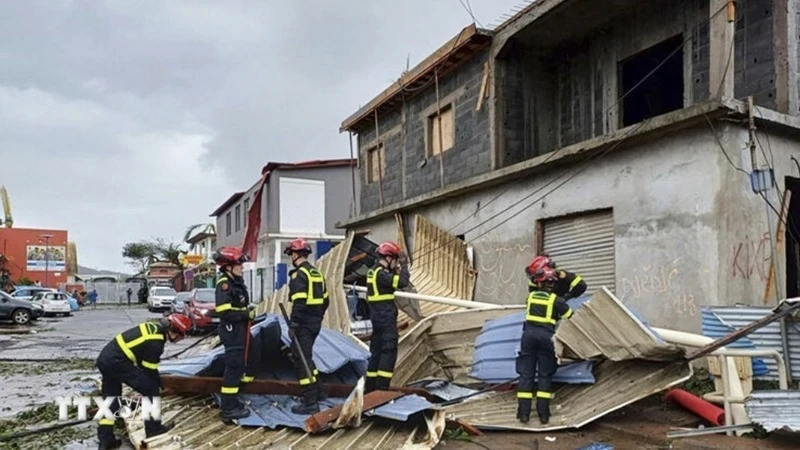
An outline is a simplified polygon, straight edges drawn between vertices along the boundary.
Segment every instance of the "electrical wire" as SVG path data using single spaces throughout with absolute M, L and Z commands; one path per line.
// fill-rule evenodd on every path
M 483 28 L 483 25 L 478 20 L 475 16 L 471 5 L 468 0 L 464 1 L 465 0 L 458 0 L 459 2 L 467 13 L 471 18 L 473 22 L 473 24 L 476 24 L 482 28 Z

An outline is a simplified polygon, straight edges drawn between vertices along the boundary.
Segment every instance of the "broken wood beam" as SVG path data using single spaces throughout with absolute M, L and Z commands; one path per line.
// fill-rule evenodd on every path
M 162 389 L 175 394 L 208 394 L 219 393 L 222 385 L 222 377 L 188 377 L 173 375 L 161 375 Z M 292 395 L 297 396 L 302 395 L 303 390 L 298 381 L 274 380 L 267 380 L 257 379 L 251 382 L 241 384 L 241 391 L 245 393 L 276 395 Z M 354 385 L 322 383 L 323 389 L 329 397 L 347 398 L 355 387 Z M 409 394 L 417 394 L 431 401 L 435 401 L 435 397 L 425 389 L 409 387 L 393 387 L 388 390 L 404 395 Z
M 306 431 L 310 433 L 317 433 L 326 429 L 329 424 L 337 420 L 341 412 L 344 405 L 337 405 L 337 406 L 321 411 L 306 419 L 305 424 Z M 373 391 L 364 395 L 362 411 L 367 411 L 378 407 L 405 395 L 404 393 L 395 391 Z
M 704 347 L 688 353 L 686 357 L 688 360 L 692 360 L 709 355 L 716 350 L 729 344 L 773 322 L 789 315 L 795 311 L 800 311 L 800 301 L 792 302 L 784 301 L 779 311 L 765 317 L 727 335 L 719 339 Z

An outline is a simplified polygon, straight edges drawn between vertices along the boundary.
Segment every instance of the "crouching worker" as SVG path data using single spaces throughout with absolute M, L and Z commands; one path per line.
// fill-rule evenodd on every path
M 176 342 L 184 338 L 191 326 L 191 321 L 184 315 L 172 314 L 155 322 L 146 322 L 119 334 L 104 347 L 96 361 L 96 365 L 102 376 L 101 392 L 103 397 L 119 397 L 122 393 L 122 383 L 126 384 L 145 397 L 158 397 L 161 385 L 158 366 L 167 339 L 171 342 Z M 103 450 L 117 448 L 122 443 L 114 434 L 114 419 L 100 419 L 98 426 L 99 449 Z M 168 429 L 158 420 L 144 420 L 146 438 L 165 433 Z M 120 406 L 118 400 L 114 400 L 109 410 L 116 415 Z
M 517 418 L 524 423 L 528 423 L 534 394 L 537 400 L 537 412 L 541 424 L 548 424 L 550 416 L 550 401 L 553 397 L 552 380 L 557 368 L 557 359 L 555 353 L 553 339 L 557 322 L 562 319 L 568 319 L 573 313 L 566 301 L 553 291 L 558 278 L 554 270 L 548 267 L 538 269 L 530 279 L 537 287 L 527 297 L 526 317 L 521 340 L 521 350 L 516 362 L 520 379 L 517 393 L 518 403 Z M 538 384 L 536 391 L 534 385 L 537 380 Z

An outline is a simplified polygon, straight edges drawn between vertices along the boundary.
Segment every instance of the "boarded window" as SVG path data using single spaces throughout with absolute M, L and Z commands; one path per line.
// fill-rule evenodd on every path
M 610 291 L 615 292 L 615 259 L 614 226 L 613 214 L 611 210 L 605 210 L 550 219 L 542 221 L 543 229 L 543 252 L 549 254 L 557 264 L 558 268 L 579 274 L 587 282 L 587 293 L 592 293 L 605 285 Z
M 379 144 L 367 150 L 367 182 L 372 183 L 380 181 L 383 177 L 385 172 L 384 170 L 385 164 L 385 153 L 383 144 Z
M 428 146 L 428 156 L 435 156 L 453 147 L 454 143 L 454 112 L 451 103 L 442 107 L 439 114 L 435 113 L 428 118 L 428 135 L 429 139 Z M 441 132 L 441 140 L 440 137 L 440 130 Z

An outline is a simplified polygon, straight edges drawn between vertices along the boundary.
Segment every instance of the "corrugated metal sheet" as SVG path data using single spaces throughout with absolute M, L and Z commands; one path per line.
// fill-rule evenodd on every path
M 446 380 L 436 379 L 429 379 L 413 383 L 411 386 L 424 389 L 433 395 L 445 401 L 449 401 L 454 399 L 463 397 L 477 392 L 477 390 L 455 384 Z
M 745 402 L 745 409 L 752 422 L 761 425 L 767 432 L 782 429 L 794 431 L 800 431 L 800 391 L 754 391 Z
M 519 351 L 525 317 L 525 312 L 521 311 L 485 323 L 481 332 L 476 338 L 471 376 L 487 383 L 501 383 L 516 377 L 516 358 Z M 592 373 L 592 361 L 582 361 L 559 366 L 553 381 L 560 383 L 594 383 L 595 379 Z M 590 296 L 586 295 L 569 301 L 570 307 L 576 311 L 583 303 L 589 300 Z
M 168 433 L 147 442 L 147 448 L 161 450 L 198 449 L 259 449 L 268 448 L 302 450 L 317 450 L 321 448 L 386 450 L 408 448 L 433 449 L 444 431 L 444 414 L 433 412 L 433 417 L 411 423 L 404 423 L 366 418 L 359 428 L 334 430 L 312 435 L 292 428 L 283 428 L 275 430 L 226 425 L 219 419 L 219 411 L 213 404 L 210 396 L 199 396 L 189 398 L 177 397 L 166 397 L 162 399 L 162 417 L 168 421 L 174 420 L 176 427 Z M 125 423 L 132 443 L 139 449 L 144 439 L 144 432 L 141 420 L 130 420 Z
M 431 409 L 435 409 L 434 405 L 426 400 L 427 399 L 414 394 L 401 397 L 386 404 L 364 413 L 365 416 L 371 417 L 375 416 L 405 422 L 414 414 Z
M 348 308 L 343 286 L 343 279 L 345 267 L 354 237 L 354 232 L 348 232 L 346 239 L 335 247 L 316 262 L 316 268 L 322 272 L 325 277 L 330 302 L 323 321 L 323 327 L 338 331 L 348 335 L 350 331 L 350 314 Z M 267 300 L 258 305 L 257 314 L 268 313 L 277 315 L 281 314 L 278 304 L 282 301 L 287 307 L 287 312 L 290 312 L 291 304 L 288 298 L 288 292 L 289 288 L 287 283 Z
M 707 308 L 701 308 L 702 324 L 702 334 L 713 339 L 719 339 L 735 331 L 732 327 L 725 325 L 717 315 Z M 752 358 L 752 367 L 753 375 L 758 378 L 766 378 L 770 372 L 768 367 L 763 359 L 759 358 Z M 728 348 L 737 349 L 756 349 L 755 344 L 747 337 L 743 337 L 725 346 Z M 774 359 L 773 361 L 773 370 L 774 368 Z
M 596 383 L 592 385 L 566 385 L 557 390 L 551 407 L 552 415 L 550 423 L 543 426 L 534 418 L 526 425 L 516 419 L 516 392 L 497 393 L 483 399 L 466 402 L 446 408 L 446 412 L 480 428 L 540 431 L 579 427 L 622 407 L 688 379 L 692 373 L 691 366 L 683 359 L 684 353 L 681 348 L 667 344 L 654 334 L 630 311 L 606 289 L 602 288 L 569 319 L 560 325 L 554 337 L 559 358 L 563 360 L 572 358 L 601 360 L 595 366 Z
M 718 317 L 724 324 L 737 330 L 772 313 L 772 307 L 733 306 L 735 307 L 711 307 L 707 309 Z M 766 349 L 777 350 L 783 355 L 780 330 L 780 323 L 776 321 L 748 335 L 749 340 L 759 349 Z M 797 323 L 787 321 L 787 325 L 792 373 L 793 379 L 800 379 L 800 328 Z M 764 362 L 769 370 L 768 378 L 778 380 L 777 371 L 774 360 L 770 358 L 764 358 Z
M 412 257 L 412 264 L 410 268 L 411 280 L 419 293 L 430 295 L 462 299 L 472 299 L 473 295 L 476 275 L 470 262 L 467 252 L 467 244 L 462 240 L 440 228 L 420 215 L 416 215 Z M 436 313 L 459 310 L 457 307 L 428 302 L 420 302 L 420 312 L 424 318 Z M 413 321 L 406 314 L 401 312 L 398 318 L 398 323 L 401 328 L 407 329 Z
M 615 288 L 615 265 L 614 224 L 612 211 L 603 211 L 588 214 L 584 214 L 549 220 L 545 221 L 543 225 L 543 251 L 551 256 L 561 268 L 580 274 L 586 280 L 589 294 L 601 286 L 605 286 L 613 292 Z

